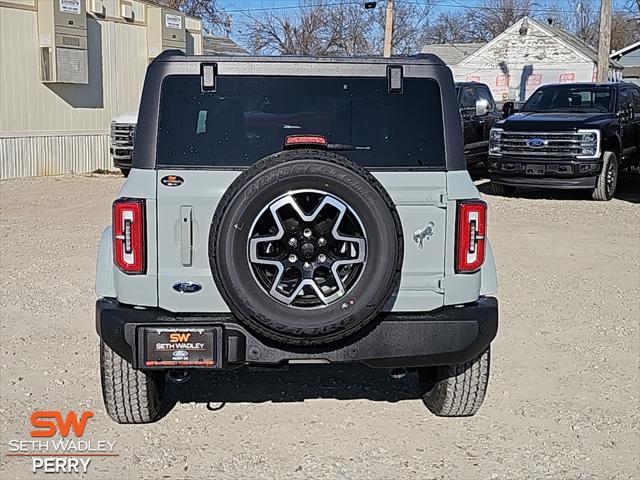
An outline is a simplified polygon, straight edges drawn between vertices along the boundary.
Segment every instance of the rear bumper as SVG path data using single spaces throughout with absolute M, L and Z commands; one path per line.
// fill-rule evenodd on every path
M 322 362 L 335 363 L 362 362 L 375 367 L 411 367 L 462 363 L 473 358 L 486 349 L 496 336 L 498 323 L 498 300 L 491 297 L 483 297 L 476 302 L 458 307 L 445 307 L 430 313 L 384 313 L 367 328 L 343 341 L 326 346 L 304 348 L 283 346 L 258 337 L 237 323 L 231 314 L 203 315 L 177 315 L 158 309 L 137 309 L 120 304 L 115 299 L 98 299 L 96 306 L 96 329 L 98 334 L 107 345 L 136 368 L 143 368 L 142 355 L 142 345 L 138 345 L 140 327 L 176 327 L 213 326 L 220 327 L 222 332 L 219 343 L 221 355 L 217 368 L 233 369 L 246 364 L 269 366 L 290 362 Z
M 596 185 L 596 179 L 601 167 L 601 163 L 598 159 L 592 160 L 580 160 L 573 157 L 564 158 L 550 157 L 531 157 L 521 156 L 515 157 L 490 155 L 488 163 L 488 168 L 491 180 L 496 183 L 514 186 L 528 186 L 540 188 L 569 189 L 593 189 Z

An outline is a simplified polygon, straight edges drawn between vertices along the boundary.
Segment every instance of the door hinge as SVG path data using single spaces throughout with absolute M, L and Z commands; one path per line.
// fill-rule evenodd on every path
M 427 202 L 431 205 L 435 206 L 439 208 L 446 208 L 448 199 L 446 191 L 435 191 L 429 193 L 426 198 Z
M 445 289 L 445 282 L 444 277 L 440 277 L 438 278 L 434 278 L 430 279 L 425 282 L 425 287 L 427 291 L 432 291 L 438 293 L 444 293 Z

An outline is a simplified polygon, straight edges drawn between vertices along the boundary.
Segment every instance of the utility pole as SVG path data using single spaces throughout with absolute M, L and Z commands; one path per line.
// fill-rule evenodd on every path
M 393 26 L 394 4 L 394 0 L 387 0 L 386 4 L 385 27 L 384 38 L 383 57 L 387 58 L 391 57 L 392 51 L 392 42 Z
M 611 0 L 601 0 L 598 51 L 597 80 L 599 82 L 606 82 L 608 78 L 609 59 L 610 51 L 612 7 L 611 6 Z

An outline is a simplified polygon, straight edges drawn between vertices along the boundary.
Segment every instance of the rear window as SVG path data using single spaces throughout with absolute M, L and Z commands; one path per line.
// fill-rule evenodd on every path
M 441 167 L 445 166 L 442 117 L 439 86 L 434 79 L 404 78 L 402 94 L 388 94 L 386 78 L 271 76 L 218 76 L 216 92 L 202 92 L 200 76 L 168 76 L 162 83 L 160 106 L 157 159 L 158 166 L 172 167 L 247 166 L 268 155 L 282 150 L 287 135 L 316 134 L 325 136 L 329 143 L 353 146 L 356 150 L 339 152 L 362 166 L 382 168 Z

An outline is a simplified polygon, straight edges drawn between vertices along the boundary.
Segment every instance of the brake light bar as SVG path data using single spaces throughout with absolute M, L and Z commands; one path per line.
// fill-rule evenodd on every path
M 457 208 L 456 260 L 455 265 L 456 273 L 472 273 L 478 271 L 484 262 L 485 256 L 486 222 L 486 213 L 487 207 L 485 202 L 477 200 L 467 201 L 459 202 Z
M 327 138 L 321 135 L 290 135 L 285 138 L 284 147 L 311 145 L 327 147 L 328 143 Z
M 116 200 L 113 204 L 113 252 L 115 265 L 123 272 L 129 274 L 144 274 L 146 270 L 145 231 L 145 201 L 141 199 L 129 199 L 125 198 Z

